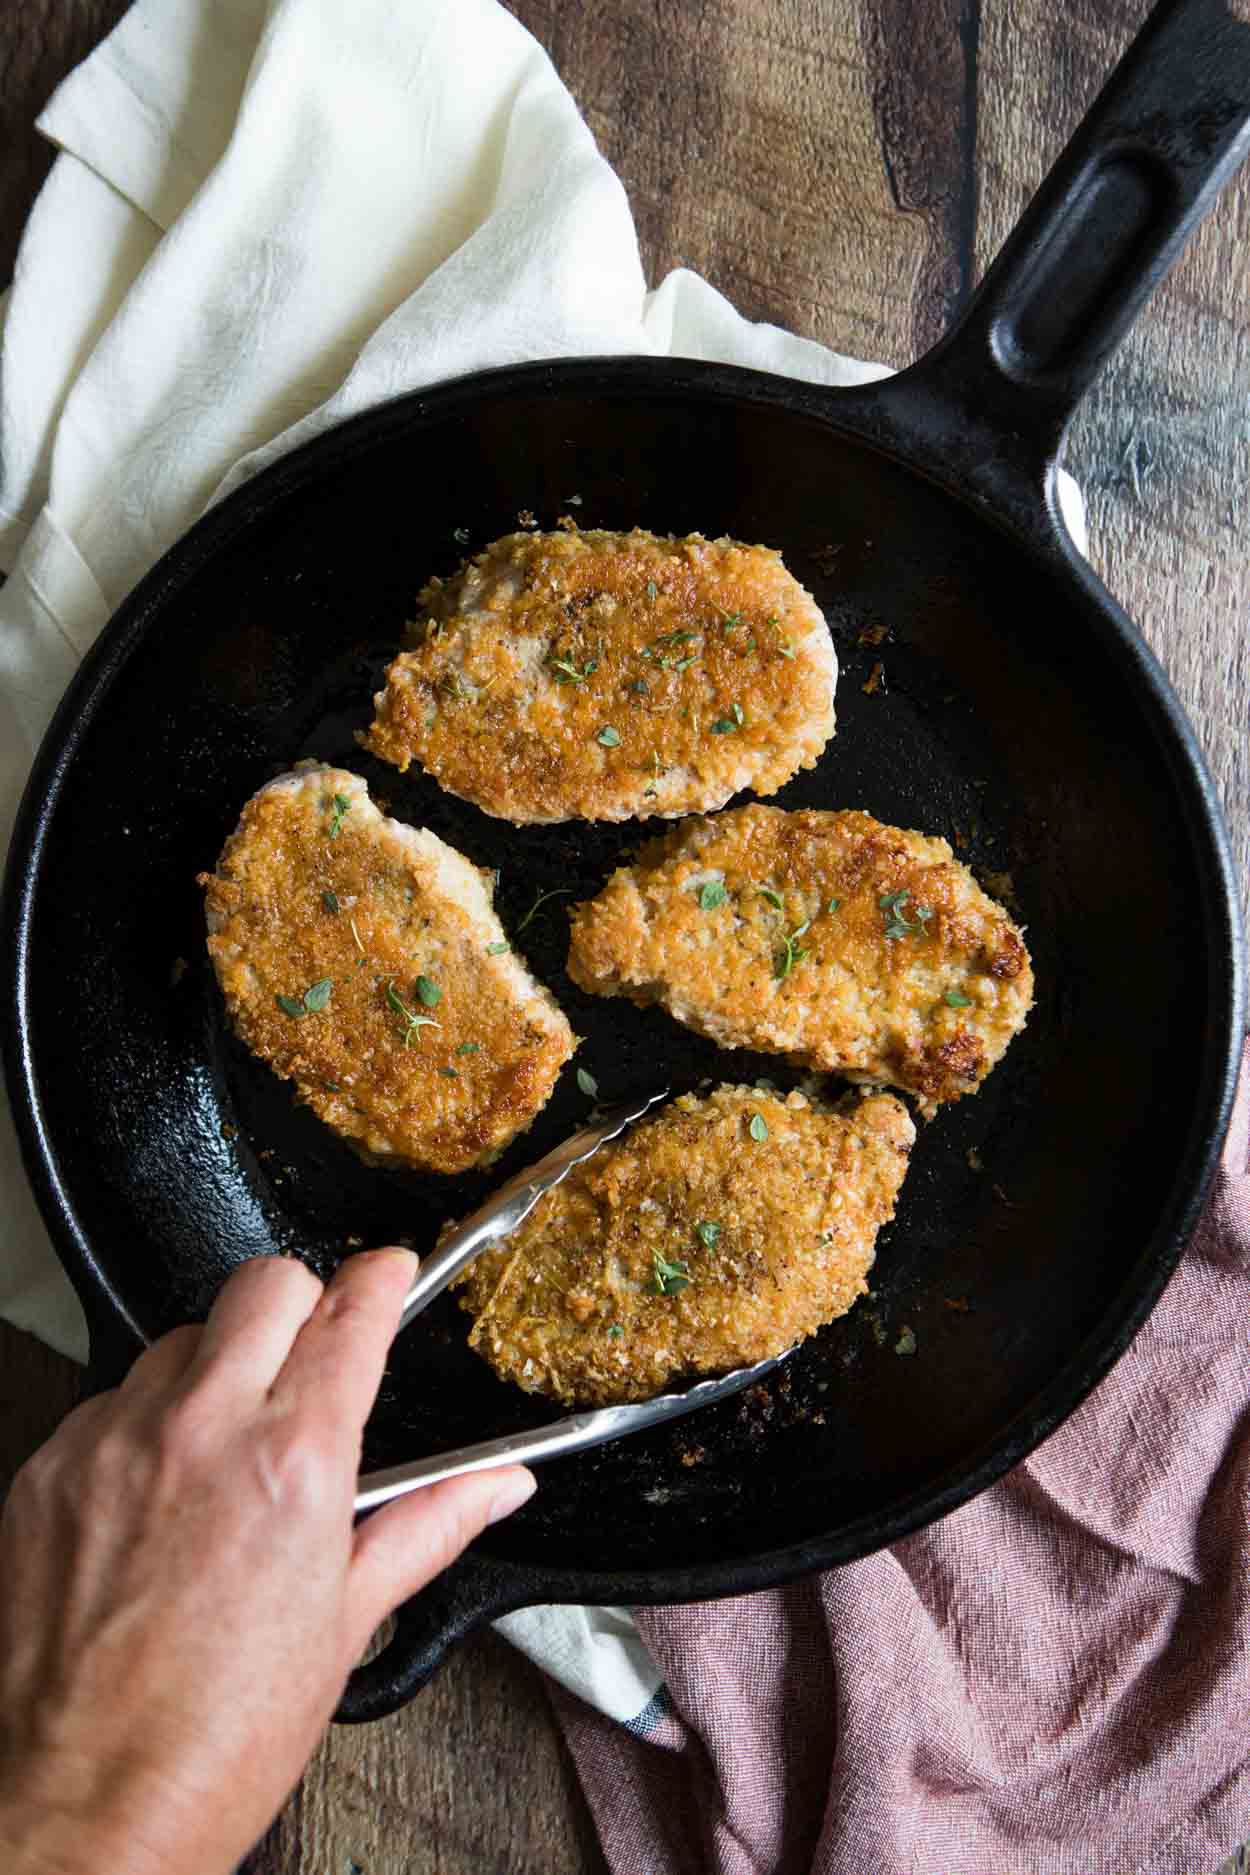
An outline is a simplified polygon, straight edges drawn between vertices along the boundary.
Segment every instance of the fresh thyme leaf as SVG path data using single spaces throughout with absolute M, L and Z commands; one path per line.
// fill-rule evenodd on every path
M 317 981 L 305 991 L 303 1001 L 305 1010 L 310 1013 L 316 1013 L 322 1011 L 330 1001 L 333 987 L 333 978 L 326 977 Z
M 518 934 L 526 928 L 534 918 L 543 904 L 556 896 L 570 895 L 571 888 L 557 888 L 550 891 L 539 893 L 534 902 L 521 920 L 517 927 Z M 510 947 L 506 944 L 502 946 L 492 946 L 487 948 L 493 953 L 500 949 L 506 950 Z
M 553 655 L 547 660 L 555 675 L 557 683 L 565 684 L 570 683 L 583 684 L 598 666 L 598 659 L 589 659 L 580 670 L 570 658 L 560 657 Z
M 648 686 L 644 680 L 640 679 L 636 679 L 628 683 L 626 689 L 635 694 L 648 694 Z
M 576 1070 L 576 1081 L 581 1092 L 589 1098 L 596 1098 L 598 1094 L 598 1084 L 596 1080 L 584 1067 L 579 1066 Z
M 706 1220 L 702 1220 L 696 1223 L 695 1229 L 696 1233 L 704 1247 L 711 1249 L 715 1248 L 720 1237 L 722 1228 L 719 1222 Z
M 425 1026 L 441 1026 L 435 1018 L 418 1014 L 407 1007 L 396 991 L 393 978 L 387 981 L 386 990 L 386 1000 L 391 1009 L 397 1014 L 405 1025 L 403 1039 L 405 1048 L 412 1046 L 415 1038 L 419 1039 L 419 1030 Z
M 327 912 L 336 916 L 340 910 L 339 902 L 336 894 L 331 890 L 327 890 L 322 893 L 322 903 Z
M 840 908 L 841 900 L 835 897 L 828 900 L 827 910 L 830 915 L 834 914 Z
M 716 735 L 722 735 L 736 732 L 739 726 L 738 721 L 733 716 L 718 718 L 710 724 L 710 733 Z
M 952 989 L 945 992 L 943 1001 L 952 1008 L 965 1008 L 971 1006 L 972 999 L 958 990 Z
M 740 704 L 736 700 L 732 706 L 732 715 L 736 723 L 740 726 L 744 723 L 744 714 Z
M 415 982 L 415 991 L 420 1001 L 425 1007 L 430 1008 L 437 1006 L 442 999 L 443 992 L 437 983 L 425 975 L 418 975 Z
M 280 1009 L 287 1015 L 294 1018 L 303 1017 L 306 1013 L 303 1001 L 283 994 L 278 994 L 275 999 Z
M 678 673 L 683 672 L 699 660 L 697 654 L 692 654 L 678 660 L 673 667 L 674 671 Z
M 799 945 L 798 940 L 809 930 L 811 921 L 807 919 L 783 937 L 781 948 L 776 953 L 774 959 L 774 976 L 779 981 L 784 981 L 798 964 L 805 960 L 810 953 L 808 949 Z
M 722 630 L 727 633 L 743 623 L 743 617 L 740 613 L 726 614 L 722 621 Z
M 467 545 L 470 539 L 470 530 L 466 527 L 458 527 L 453 530 L 453 537 L 456 542 L 461 545 Z
M 683 1260 L 668 1261 L 658 1251 L 653 1253 L 654 1282 L 657 1293 L 664 1296 L 677 1294 L 690 1285 L 691 1279 L 688 1265 Z
M 507 942 L 498 942 L 488 945 L 486 948 L 488 955 L 498 955 L 510 951 L 511 945 Z
M 885 928 L 886 939 L 896 940 L 918 931 L 922 936 L 927 935 L 928 921 L 934 916 L 931 908 L 917 905 L 914 909 L 916 914 L 915 920 L 909 920 L 903 908 L 911 897 L 909 890 L 904 890 L 879 898 L 879 907 L 891 913 Z
M 784 911 L 784 902 L 782 897 L 775 889 L 768 887 L 757 888 L 758 895 L 763 897 L 778 910 Z
M 331 821 L 327 836 L 332 840 L 337 839 L 346 816 L 351 810 L 352 803 L 350 798 L 336 793 L 333 797 Z
M 324 1090 L 333 1093 L 337 1093 L 341 1090 L 339 1083 L 327 1079 L 323 1084 Z
M 796 655 L 794 648 L 785 640 L 779 642 L 778 648 L 782 656 L 789 660 L 793 660 Z
M 719 881 L 709 881 L 703 885 L 699 894 L 699 903 L 702 910 L 712 910 L 723 904 L 727 896 L 725 885 Z
M 612 1324 L 607 1331 L 608 1338 L 615 1339 L 623 1338 L 625 1331 L 622 1325 L 618 1324 Z
M 466 1041 L 459 1045 L 457 1049 L 457 1054 L 461 1056 L 466 1056 L 478 1052 L 480 1048 L 480 1044 L 476 1041 Z
M 614 748 L 620 745 L 621 738 L 618 730 L 613 725 L 605 725 L 598 733 L 596 739 L 600 745 L 606 748 Z
M 758 1143 L 763 1143 L 768 1137 L 769 1130 L 766 1122 L 761 1114 L 757 1112 L 752 1115 L 749 1125 L 749 1132 L 752 1139 Z
M 459 1070 L 453 1066 L 445 1065 L 438 1068 L 438 1073 L 445 1078 L 459 1078 Z
M 658 588 L 655 580 L 649 580 L 646 585 L 646 594 L 649 601 L 654 602 L 658 593 Z
M 651 643 L 655 646 L 675 646 L 696 641 L 699 636 L 697 632 L 685 630 L 676 630 L 671 632 L 657 636 Z

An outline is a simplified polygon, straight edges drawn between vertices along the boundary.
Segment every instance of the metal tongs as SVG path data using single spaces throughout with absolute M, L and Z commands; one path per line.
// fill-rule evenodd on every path
M 580 1451 L 684 1415 L 739 1392 L 786 1360 L 790 1349 L 780 1355 L 697 1384 L 683 1392 L 662 1395 L 647 1401 L 578 1413 L 536 1429 L 511 1434 L 360 1476 L 355 1502 L 356 1513 L 366 1512 L 396 1497 L 451 1477 L 521 1462 L 531 1463 Z M 666 1089 L 633 1106 L 615 1108 L 572 1136 L 533 1166 L 517 1174 L 454 1231 L 424 1263 L 406 1299 L 399 1326 L 402 1331 L 484 1248 L 513 1234 L 544 1194 L 558 1185 L 576 1165 L 583 1163 L 666 1096 Z

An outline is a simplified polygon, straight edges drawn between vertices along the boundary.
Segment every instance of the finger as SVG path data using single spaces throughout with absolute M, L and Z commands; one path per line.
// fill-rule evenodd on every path
M 246 1262 L 233 1272 L 215 1301 L 184 1379 L 186 1386 L 219 1385 L 246 1400 L 266 1393 L 273 1385 L 299 1333 L 322 1299 L 323 1286 L 310 1270 L 294 1259 L 266 1255 Z
M 182 1379 L 193 1358 L 203 1333 L 201 1324 L 189 1324 L 174 1329 L 149 1346 L 136 1360 L 123 1382 L 120 1391 L 123 1399 L 130 1399 L 137 1395 L 147 1397 L 162 1394 Z
M 359 1617 L 362 1650 L 374 1628 L 403 1600 L 420 1590 L 445 1568 L 488 1526 L 517 1511 L 533 1494 L 537 1484 L 531 1472 L 517 1465 L 453 1479 L 411 1493 L 365 1518 L 356 1531 L 349 1587 L 349 1602 L 353 1620 Z
M 415 1277 L 418 1261 L 411 1251 L 390 1248 L 353 1255 L 342 1264 L 299 1334 L 273 1390 L 274 1403 L 297 1412 L 310 1411 L 355 1437 L 359 1432 L 375 1399 L 406 1295 Z

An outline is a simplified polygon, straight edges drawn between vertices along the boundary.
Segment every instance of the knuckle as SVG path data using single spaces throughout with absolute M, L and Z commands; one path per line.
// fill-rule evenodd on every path
M 272 1287 L 276 1290 L 285 1289 L 296 1295 L 303 1292 L 312 1297 L 320 1297 L 324 1287 L 321 1281 L 307 1265 L 293 1257 L 282 1255 L 267 1255 L 253 1258 L 242 1264 L 228 1278 L 225 1289 L 234 1289 L 246 1286 Z
M 199 1391 L 188 1391 L 165 1406 L 153 1428 L 154 1441 L 162 1461 L 180 1469 L 193 1468 L 215 1456 L 219 1444 L 217 1412 Z
M 264 1489 L 274 1507 L 302 1516 L 314 1514 L 338 1499 L 339 1466 L 306 1429 L 286 1431 L 258 1447 Z

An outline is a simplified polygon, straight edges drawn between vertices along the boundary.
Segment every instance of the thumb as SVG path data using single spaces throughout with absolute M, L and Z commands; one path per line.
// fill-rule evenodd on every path
M 420 1590 L 451 1563 L 489 1525 L 513 1513 L 531 1497 L 537 1485 L 532 1473 L 519 1465 L 442 1481 L 408 1494 L 367 1517 L 356 1530 L 349 1586 L 349 1614 L 365 1645 L 371 1633 L 399 1603 Z

